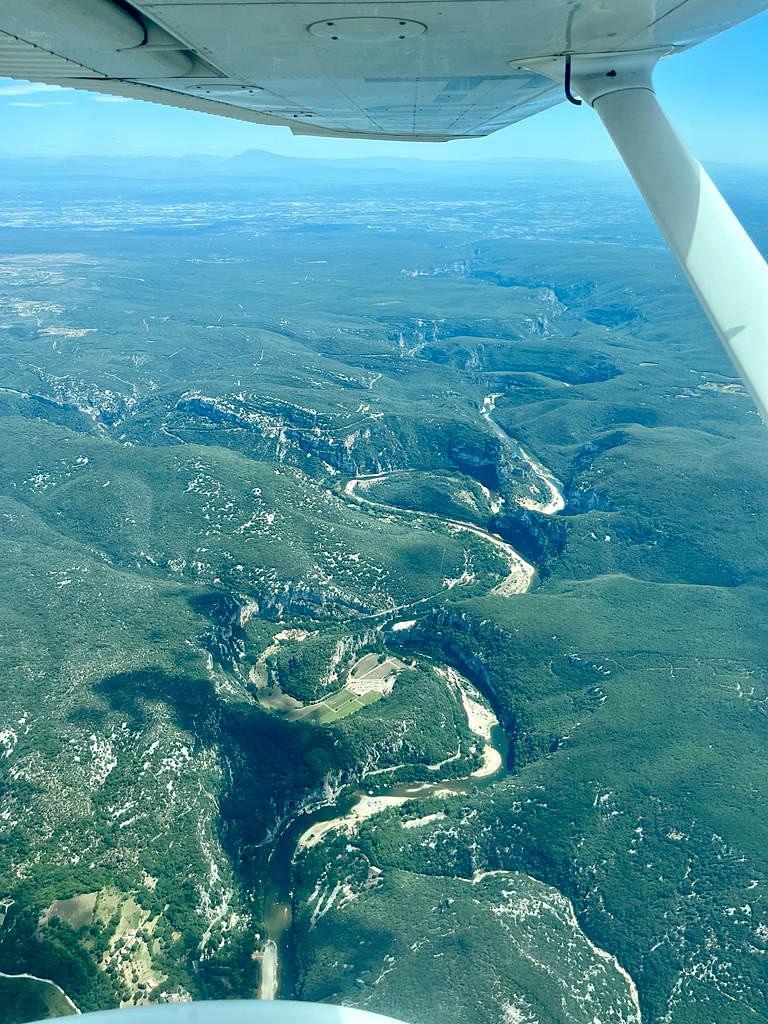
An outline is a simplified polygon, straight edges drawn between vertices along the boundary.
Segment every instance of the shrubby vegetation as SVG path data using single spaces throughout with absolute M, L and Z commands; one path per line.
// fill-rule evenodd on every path
M 473 522 L 484 526 L 490 520 L 491 512 L 488 497 L 473 479 L 462 475 L 442 476 L 410 473 L 389 476 L 366 488 L 365 496 L 382 503 L 406 510 L 422 511 L 445 518 Z
M 32 980 L 17 978 L 7 979 L 0 976 L 0 1004 L 3 1008 L 3 1020 L 10 1024 L 23 1024 L 27 1021 L 70 1015 L 73 1011 L 62 996 L 49 985 Z
M 492 805 L 481 795 L 472 803 L 478 815 L 462 828 L 464 843 L 458 848 L 448 823 L 433 827 L 427 844 L 385 827 L 367 830 L 363 846 L 374 863 L 434 874 L 470 874 L 479 868 L 524 870 L 572 897 L 584 929 L 602 947 L 612 950 L 637 982 L 645 1014 L 652 1020 L 663 1017 L 675 981 L 713 949 L 719 965 L 707 1001 L 716 1005 L 718 1019 L 736 1022 L 745 1003 L 765 1013 L 759 953 L 763 926 L 761 901 L 749 895 L 766 880 L 765 829 L 754 797 L 768 785 L 759 751 L 766 735 L 763 710 L 768 694 L 768 668 L 761 642 L 750 626 L 768 612 L 765 593 L 755 588 L 732 590 L 642 583 L 623 576 L 573 584 L 554 584 L 513 607 L 487 599 L 460 606 L 410 641 L 446 651 L 498 701 L 516 711 L 506 722 L 517 772 L 495 787 Z M 692 1004 L 703 996 L 693 977 L 683 989 Z M 732 1006 L 735 991 L 742 1003 Z
M 342 686 L 355 659 L 361 652 L 371 650 L 384 652 L 384 643 L 380 633 L 373 631 L 354 633 L 349 630 L 331 627 L 323 630 L 315 630 L 309 635 L 305 632 L 298 637 L 282 640 L 277 651 L 266 659 L 267 676 L 274 679 L 283 691 L 304 702 L 315 701 Z
M 15 900 L 0 931 L 0 970 L 56 980 L 83 1010 L 129 1001 L 254 995 L 259 980 L 255 951 L 271 898 L 270 854 L 287 823 L 308 808 L 435 777 L 434 763 L 442 779 L 465 777 L 480 760 L 462 708 L 433 665 L 454 665 L 489 698 L 509 740 L 509 774 L 464 785 L 459 796 L 415 800 L 321 843 L 296 865 L 294 938 L 280 952 L 299 995 L 355 1002 L 421 1021 L 442 998 L 452 1023 L 508 1012 L 559 1021 L 555 996 L 583 977 L 563 951 L 563 921 L 528 935 L 524 952 L 499 931 L 497 882 L 468 886 L 477 870 L 517 871 L 513 904 L 557 890 L 572 900 L 583 933 L 619 960 L 637 983 L 645 1020 L 677 1024 L 735 1024 L 765 1018 L 765 743 L 766 493 L 763 428 L 665 259 L 629 197 L 617 190 L 600 230 L 573 205 L 572 168 L 566 192 L 525 184 L 466 207 L 456 191 L 402 192 L 402 213 L 382 206 L 376 189 L 300 198 L 299 205 L 237 193 L 188 193 L 201 222 L 188 232 L 177 190 L 133 185 L 119 201 L 92 201 L 75 181 L 40 206 L 25 182 L 12 185 L 12 227 L 0 227 L 4 247 L 0 475 L 1 698 L 0 895 Z M 258 706 L 251 671 L 286 629 L 310 634 L 282 641 L 267 664 L 285 692 L 306 701 L 323 695 L 338 642 L 353 636 L 416 660 L 387 697 L 332 725 L 289 721 Z M 561 480 L 567 509 L 552 519 L 514 504 L 529 472 L 479 415 L 486 395 L 497 394 L 494 419 Z M 517 598 L 489 594 L 506 570 L 496 548 L 411 510 L 478 524 L 502 536 L 541 570 L 533 591 Z M 0 980 L 6 1024 L 40 1015 L 39 992 Z M 80 924 L 46 913 L 54 902 L 93 893 L 107 909 Z M 350 903 L 340 898 L 313 923 L 312 891 L 336 880 L 364 887 Z M 350 477 L 390 472 L 366 493 L 389 508 L 359 505 L 343 491 Z M 607 1018 L 619 989 L 609 987 L 582 1019 Z M 552 972 L 544 985 L 527 954 L 547 948 Z M 613 223 L 632 224 L 633 247 L 617 246 Z M 120 953 L 126 929 L 137 933 L 136 949 Z M 484 488 L 507 499 L 494 514 Z M 404 820 L 440 815 L 408 830 Z
M 303 908 L 297 926 L 304 965 L 301 992 L 304 998 L 333 1001 L 397 1015 L 416 1024 L 466 1019 L 492 1024 L 517 1011 L 521 1019 L 577 1021 L 633 1019 L 633 1003 L 627 982 L 614 967 L 603 962 L 568 919 L 567 905 L 557 893 L 523 874 L 511 873 L 473 881 L 420 874 L 413 870 L 386 869 L 381 875 L 370 874 L 370 862 L 363 848 L 328 844 L 312 865 L 321 881 L 320 900 L 339 879 L 358 897 L 344 902 L 337 912 L 323 913 L 318 897 Z

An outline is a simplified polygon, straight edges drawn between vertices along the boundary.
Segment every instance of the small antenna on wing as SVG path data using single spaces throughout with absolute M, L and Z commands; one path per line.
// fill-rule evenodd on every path
M 564 88 L 566 99 L 571 103 L 575 105 L 582 105 L 582 101 L 574 96 L 571 90 L 571 64 L 572 56 L 570 52 L 565 55 L 565 65 Z

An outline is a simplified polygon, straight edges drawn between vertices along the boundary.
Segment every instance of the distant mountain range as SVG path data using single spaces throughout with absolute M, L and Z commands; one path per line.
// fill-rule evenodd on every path
M 496 191 L 525 186 L 550 188 L 562 194 L 572 188 L 575 195 L 591 189 L 632 189 L 628 173 L 618 161 L 589 162 L 528 158 L 498 159 L 482 161 L 433 160 L 377 157 L 349 159 L 296 158 L 254 148 L 232 157 L 214 155 L 164 156 L 82 156 L 58 158 L 25 157 L 0 159 L 0 193 L 25 194 L 49 189 L 54 181 L 58 189 L 86 187 L 94 193 L 114 192 L 115 188 L 158 190 L 170 186 L 194 191 L 201 185 L 227 190 L 243 187 L 272 194 L 276 191 L 334 191 L 340 188 L 397 188 L 407 190 L 430 186 L 458 190 Z M 709 167 L 720 186 L 742 195 L 761 195 L 768 179 L 768 168 L 719 166 Z
M 107 176 L 137 180 L 192 180 L 206 178 L 237 179 L 257 179 L 264 183 L 294 181 L 320 183 L 414 181 L 436 180 L 445 182 L 482 181 L 500 183 L 511 178 L 539 179 L 542 174 L 559 178 L 609 175 L 617 178 L 624 173 L 618 164 L 606 163 L 589 164 L 574 161 L 526 159 L 478 161 L 427 160 L 395 158 L 322 159 L 289 157 L 254 148 L 232 157 L 192 155 L 182 157 L 158 156 L 131 156 L 125 157 L 85 156 L 54 158 L 29 157 L 0 159 L 0 168 L 4 179 L 35 179 L 100 177 Z

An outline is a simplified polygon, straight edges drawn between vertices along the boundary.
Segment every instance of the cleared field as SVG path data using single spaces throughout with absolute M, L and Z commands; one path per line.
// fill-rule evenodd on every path
M 313 705 L 297 715 L 307 721 L 311 721 L 317 724 L 326 724 L 343 719 L 369 704 L 381 699 L 381 693 L 373 691 L 360 695 L 353 693 L 345 687 L 331 695 L 323 701 Z
M 345 686 L 319 701 L 291 710 L 287 716 L 292 722 L 299 719 L 321 725 L 336 722 L 358 711 L 392 692 L 398 673 L 407 667 L 405 663 L 394 657 L 373 653 L 369 653 L 362 656 L 350 669 Z M 268 706 L 265 696 L 260 696 L 260 703 L 274 710 L 278 709 L 278 702 L 273 699 Z M 282 701 L 294 702 L 293 698 L 280 694 Z
M 43 913 L 43 920 L 46 924 L 50 918 L 57 917 L 76 931 L 81 928 L 89 926 L 92 922 L 99 892 L 92 892 L 78 895 L 62 900 L 54 900 L 50 906 Z
M 361 697 L 373 692 L 383 696 L 391 692 L 399 672 L 406 668 L 405 664 L 398 659 L 390 656 L 384 657 L 375 653 L 369 653 L 360 658 L 351 668 L 347 681 L 347 688 L 353 693 Z

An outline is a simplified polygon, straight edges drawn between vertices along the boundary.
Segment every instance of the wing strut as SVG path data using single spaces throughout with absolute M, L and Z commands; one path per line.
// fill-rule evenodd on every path
M 581 74 L 574 56 L 573 87 L 594 107 L 604 124 L 724 346 L 749 389 L 764 420 L 768 423 L 768 266 L 706 172 L 685 147 L 659 105 L 651 84 L 651 71 L 658 55 L 650 59 L 640 56 L 623 64 L 611 58 L 583 58 Z

